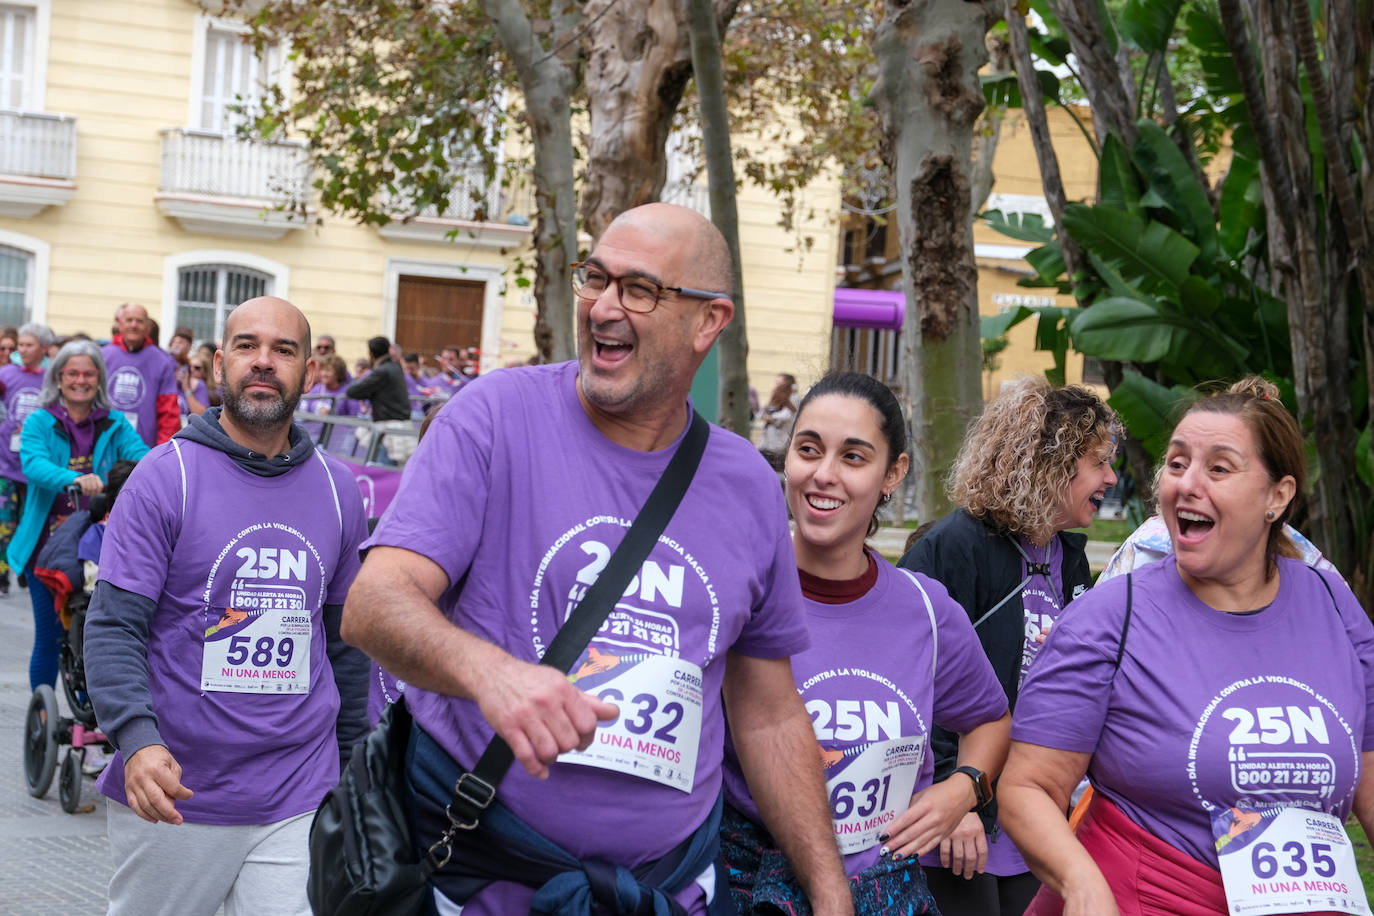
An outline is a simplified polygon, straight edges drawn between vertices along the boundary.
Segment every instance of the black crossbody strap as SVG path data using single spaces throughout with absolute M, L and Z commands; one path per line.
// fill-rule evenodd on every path
M 596 580 L 554 638 L 540 662 L 566 672 L 591 641 L 650 552 L 679 505 L 695 473 L 709 437 L 709 423 L 694 410 L 690 427 L 640 512 Z M 475 828 L 484 809 L 494 800 L 496 787 L 514 761 L 513 751 L 500 735 L 495 735 L 473 768 L 458 779 L 448 811 L 451 826 L 449 832 L 430 850 L 432 860 L 446 859 L 446 854 L 439 853 L 456 830 Z

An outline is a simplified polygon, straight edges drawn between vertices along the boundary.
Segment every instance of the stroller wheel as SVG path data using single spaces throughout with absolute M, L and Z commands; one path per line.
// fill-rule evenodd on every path
M 59 798 L 63 811 L 69 814 L 75 813 L 80 803 L 82 782 L 82 766 L 85 756 L 84 748 L 79 751 L 75 749 L 69 750 L 63 761 L 59 781 Z
M 30 795 L 39 798 L 44 797 L 50 787 L 57 761 L 58 706 L 55 692 L 49 685 L 43 684 L 36 689 L 29 704 L 25 723 L 23 752 L 26 780 Z

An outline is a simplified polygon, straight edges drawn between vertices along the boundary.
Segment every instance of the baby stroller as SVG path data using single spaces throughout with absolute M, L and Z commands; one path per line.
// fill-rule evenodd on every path
M 83 588 L 85 577 L 77 548 L 82 536 L 91 525 L 93 511 L 99 511 L 102 518 L 107 501 L 98 496 L 92 501 L 92 511 L 78 510 L 57 528 L 35 560 L 35 576 L 53 592 L 55 606 L 66 632 L 59 658 L 59 680 L 72 714 L 70 718 L 61 716 L 55 690 L 47 684 L 38 685 L 30 701 L 25 722 L 23 757 L 28 791 L 35 798 L 45 797 L 51 785 L 61 749 L 65 748 L 58 784 L 60 805 L 66 813 L 75 813 L 79 806 L 87 749 L 94 746 L 108 754 L 113 753 L 113 745 L 99 729 L 86 686 L 83 649 L 84 624 L 90 596 Z M 73 505 L 78 505 L 79 487 L 72 486 L 67 493 Z

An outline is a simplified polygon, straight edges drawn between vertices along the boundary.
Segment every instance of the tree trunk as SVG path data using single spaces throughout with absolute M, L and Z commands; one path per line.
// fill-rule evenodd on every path
M 1079 62 L 1079 75 L 1091 106 L 1095 131 L 1099 148 L 1108 133 L 1116 133 L 1129 149 L 1137 137 L 1135 110 L 1126 86 L 1130 81 L 1129 69 L 1123 74 L 1109 48 L 1099 11 L 1101 5 L 1095 0 L 1050 0 L 1050 5 L 1064 30 L 1074 54 Z
M 1022 107 L 1028 126 L 1039 167 L 1043 189 L 1069 277 L 1074 277 L 1083 263 L 1083 256 L 1077 244 L 1063 229 L 1062 214 L 1067 202 L 1056 152 L 1052 143 L 1040 83 L 1036 76 L 1024 17 L 1019 13 L 1017 0 L 1006 0 L 1004 8 L 1012 59 L 1016 72 L 1022 100 Z
M 1309 517 L 1314 529 L 1311 533 L 1339 569 L 1352 570 L 1357 533 L 1354 522 L 1353 457 L 1355 439 L 1344 377 L 1349 355 L 1347 337 L 1332 332 L 1341 322 L 1333 322 L 1325 292 L 1328 282 L 1345 283 L 1346 277 L 1332 278 L 1325 274 L 1318 229 L 1324 215 L 1316 212 L 1313 194 L 1293 194 L 1293 208 L 1270 220 L 1285 225 L 1289 245 L 1270 232 L 1271 263 L 1287 265 L 1279 286 L 1287 305 L 1295 384 L 1301 421 L 1312 431 L 1317 459 L 1317 473 Z M 1302 97 L 1294 38 L 1296 26 L 1291 5 L 1273 0 L 1257 0 L 1253 10 L 1267 104 L 1258 109 L 1247 93 L 1253 120 L 1270 120 L 1289 189 L 1314 187 L 1313 165 L 1307 141 L 1305 104 Z
M 717 343 L 720 406 L 719 417 L 722 426 L 748 438 L 751 424 L 747 369 L 748 343 L 730 129 L 724 87 L 719 25 L 711 0 L 685 0 L 686 16 L 690 37 L 692 65 L 695 73 L 709 186 L 711 218 L 728 243 L 732 257 L 734 317 L 720 335 Z
M 588 0 L 585 17 L 592 26 L 586 34 L 589 47 L 586 87 L 590 131 L 586 143 L 588 154 L 582 189 L 581 213 L 584 229 L 596 240 L 616 216 L 630 208 L 659 199 L 666 179 L 665 149 L 674 116 L 693 73 L 692 52 L 688 23 L 682 0 L 637 0 L 633 4 L 614 0 Z M 722 32 L 733 16 L 738 0 L 715 0 L 710 4 L 717 29 Z
M 540 361 L 563 361 L 576 357 L 575 313 L 571 285 L 571 265 L 576 259 L 576 202 L 570 96 L 577 79 L 573 71 L 556 52 L 542 46 L 519 0 L 480 0 L 519 76 L 533 144 L 535 194 L 538 213 L 534 228 L 536 321 L 534 335 Z M 567 49 L 579 18 L 570 9 L 555 16 L 551 49 Z
M 909 295 L 902 343 L 904 388 L 912 406 L 913 474 L 917 482 L 917 516 L 924 523 L 950 511 L 943 487 L 967 425 L 981 407 L 977 272 L 973 254 L 970 167 L 973 127 L 985 104 L 977 72 L 987 59 L 985 35 L 996 15 L 989 6 L 964 0 L 886 0 L 884 17 L 877 30 L 878 81 L 872 92 L 882 115 L 889 167 L 895 177 L 903 277 Z

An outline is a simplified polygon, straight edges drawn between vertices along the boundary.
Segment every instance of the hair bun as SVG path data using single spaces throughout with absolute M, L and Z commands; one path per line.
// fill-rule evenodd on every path
M 1241 395 L 1259 399 L 1280 400 L 1280 392 L 1276 385 L 1260 376 L 1252 374 L 1234 383 L 1227 389 L 1228 393 Z

